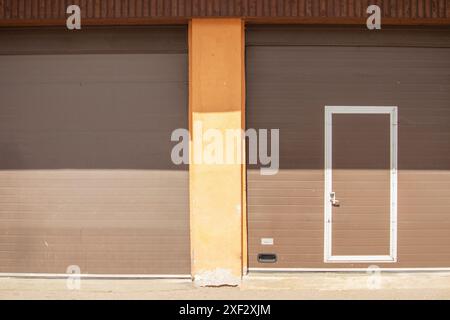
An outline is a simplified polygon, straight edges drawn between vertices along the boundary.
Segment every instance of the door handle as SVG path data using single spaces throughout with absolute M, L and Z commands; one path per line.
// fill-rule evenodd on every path
M 331 192 L 330 195 L 330 201 L 332 205 L 332 206 L 339 207 L 340 205 L 340 201 L 336 199 L 336 195 L 335 192 Z

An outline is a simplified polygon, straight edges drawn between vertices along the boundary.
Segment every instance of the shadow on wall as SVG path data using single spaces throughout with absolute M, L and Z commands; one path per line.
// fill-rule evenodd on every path
M 283 29 L 276 33 L 273 27 L 274 39 L 280 43 L 264 45 L 258 42 L 257 35 L 262 36 L 264 32 L 250 31 L 247 36 L 258 45 L 250 45 L 246 47 L 247 76 L 247 105 L 246 124 L 248 128 L 280 128 L 280 169 L 324 169 L 324 109 L 326 105 L 337 106 L 398 106 L 398 170 L 450 170 L 450 76 L 450 48 L 430 47 L 382 47 L 346 45 L 315 46 L 311 44 L 285 45 L 280 35 L 285 31 L 287 40 L 290 36 L 301 39 L 298 32 L 289 32 Z M 346 130 L 358 132 L 357 124 L 349 124 Z M 377 40 L 381 43 L 390 37 L 388 31 L 387 38 L 383 40 L 383 34 L 379 34 Z M 305 41 L 311 40 L 306 33 Z
M 173 166 L 170 156 L 172 145 L 170 138 L 173 130 L 188 127 L 187 102 L 188 90 L 186 29 L 173 27 L 157 30 L 142 28 L 117 28 L 113 34 L 110 30 L 99 28 L 88 28 L 82 32 L 68 33 L 59 29 L 1 32 L 0 37 L 3 43 L 0 62 L 0 169 L 144 169 L 187 170 L 186 166 Z M 166 43 L 162 36 L 172 39 L 171 43 Z

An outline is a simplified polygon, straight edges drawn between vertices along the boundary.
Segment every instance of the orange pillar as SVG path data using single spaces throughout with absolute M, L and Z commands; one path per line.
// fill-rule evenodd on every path
M 191 134 L 190 149 L 190 208 L 192 275 L 196 285 L 239 285 L 243 268 L 243 250 L 245 238 L 243 231 L 244 214 L 243 163 L 227 164 L 210 164 L 198 159 L 209 143 L 201 134 L 212 128 L 225 136 L 226 129 L 241 130 L 244 126 L 244 36 L 243 21 L 239 19 L 193 19 L 190 23 L 189 34 L 190 100 L 190 130 Z

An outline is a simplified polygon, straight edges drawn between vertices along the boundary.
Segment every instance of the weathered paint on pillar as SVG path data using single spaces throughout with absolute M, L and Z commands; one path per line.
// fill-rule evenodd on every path
M 243 266 L 242 252 L 244 239 L 243 232 L 243 165 L 239 163 L 222 165 L 193 163 L 194 153 L 199 151 L 199 141 L 203 147 L 207 145 L 193 130 L 194 124 L 201 121 L 203 132 L 209 129 L 217 129 L 224 133 L 226 129 L 241 129 L 245 126 L 243 122 L 244 102 L 244 32 L 242 19 L 194 19 L 190 22 L 189 35 L 190 98 L 190 130 L 191 134 L 190 149 L 190 210 L 192 272 L 195 283 L 199 285 L 238 285 L 241 279 Z

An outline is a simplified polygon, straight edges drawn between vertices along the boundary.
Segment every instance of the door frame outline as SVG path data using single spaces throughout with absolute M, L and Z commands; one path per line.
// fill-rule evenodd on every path
M 325 175 L 324 198 L 324 263 L 370 263 L 374 262 L 389 263 L 397 262 L 397 180 L 398 126 L 397 118 L 398 106 L 325 106 Z M 332 255 L 332 205 L 330 199 L 330 194 L 332 191 L 332 118 L 333 114 L 390 114 L 390 204 L 390 248 L 389 255 Z

